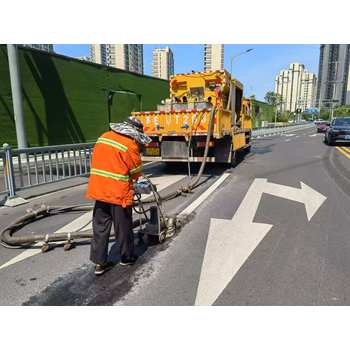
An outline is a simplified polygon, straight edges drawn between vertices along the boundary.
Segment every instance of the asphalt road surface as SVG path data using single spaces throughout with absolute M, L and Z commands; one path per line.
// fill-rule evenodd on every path
M 160 245 L 150 244 L 135 237 L 139 258 L 136 265 L 127 268 L 117 265 L 102 277 L 95 277 L 89 258 L 89 243 L 83 241 L 73 250 L 66 252 L 59 246 L 44 255 L 39 248 L 10 250 L 0 246 L 0 305 L 273 305 L 350 305 L 350 151 L 347 146 L 330 147 L 323 144 L 323 134 L 317 134 L 313 127 L 288 134 L 255 140 L 250 154 L 234 169 L 209 164 L 201 184 L 193 193 L 165 203 L 165 212 L 173 214 L 186 214 L 188 221 L 176 235 Z M 4 226 L 23 213 L 26 208 L 43 202 L 53 205 L 63 205 L 88 202 L 84 197 L 85 184 L 34 199 L 27 204 L 17 208 L 0 208 L 0 227 Z M 63 228 L 74 230 L 89 228 L 91 213 L 61 215 L 38 221 L 25 228 L 24 232 L 53 232 Z M 165 195 L 188 181 L 186 165 L 170 167 L 158 163 L 149 167 L 147 172 Z M 117 243 L 111 242 L 110 260 L 118 262 Z

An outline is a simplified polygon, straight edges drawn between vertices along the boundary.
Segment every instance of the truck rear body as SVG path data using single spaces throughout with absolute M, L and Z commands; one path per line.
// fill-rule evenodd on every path
M 152 143 L 146 146 L 143 155 L 144 160 L 183 161 L 202 161 L 208 131 L 211 111 L 215 108 L 213 131 L 209 145 L 208 162 L 231 162 L 232 153 L 249 146 L 251 130 L 250 101 L 242 98 L 243 93 L 241 84 L 235 80 L 230 81 L 229 74 L 225 71 L 212 72 L 173 75 L 170 81 L 170 98 L 166 100 L 164 104 L 158 105 L 157 111 L 141 112 L 132 113 L 144 123 L 144 132 L 152 138 Z

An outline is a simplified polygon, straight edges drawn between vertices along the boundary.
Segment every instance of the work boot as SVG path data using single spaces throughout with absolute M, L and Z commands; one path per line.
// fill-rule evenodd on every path
M 114 264 L 112 262 L 108 262 L 102 265 L 100 264 L 96 264 L 95 269 L 95 275 L 99 275 L 97 276 L 104 274 L 104 273 L 112 268 L 113 268 Z
M 121 258 L 120 265 L 124 266 L 133 265 L 134 265 L 138 257 L 134 255 L 129 258 Z

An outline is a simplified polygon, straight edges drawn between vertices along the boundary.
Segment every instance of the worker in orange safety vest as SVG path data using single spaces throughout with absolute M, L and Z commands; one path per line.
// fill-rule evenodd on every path
M 113 266 L 112 262 L 107 261 L 109 239 L 112 223 L 120 246 L 121 265 L 133 265 L 137 258 L 134 253 L 134 244 L 132 226 L 132 207 L 134 190 L 133 183 L 142 175 L 142 163 L 140 154 L 141 146 L 152 141 L 143 131 L 143 125 L 137 118 L 129 117 L 124 123 L 110 123 L 110 130 L 99 137 L 93 149 L 91 163 L 90 174 L 86 196 L 90 199 L 95 199 L 93 214 L 93 237 L 91 242 L 90 259 L 95 265 L 95 275 L 101 275 Z

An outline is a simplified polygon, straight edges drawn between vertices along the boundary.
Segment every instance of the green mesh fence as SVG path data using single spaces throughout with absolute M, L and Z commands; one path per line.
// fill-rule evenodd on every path
M 114 94 L 111 117 L 111 121 L 119 121 L 128 116 L 133 111 L 140 110 L 140 101 L 138 96 L 141 96 L 143 110 L 154 110 L 157 104 L 168 95 L 168 81 L 131 73 L 125 71 L 85 62 L 59 55 L 47 53 L 27 48 L 19 48 L 19 58 L 23 91 L 24 116 L 28 142 L 29 146 L 39 146 L 71 143 L 92 142 L 108 128 L 107 95 L 106 89 L 127 91 L 131 91 L 137 94 Z M 6 142 L 12 146 L 16 146 L 16 138 L 6 45 L 0 45 L 0 145 Z

